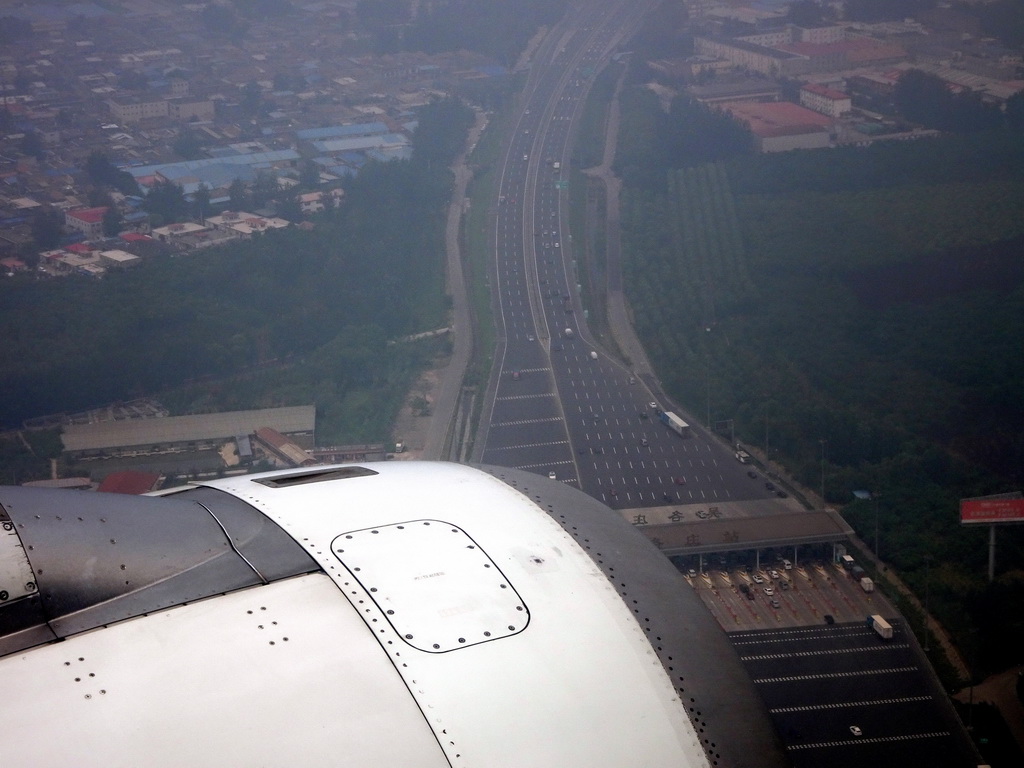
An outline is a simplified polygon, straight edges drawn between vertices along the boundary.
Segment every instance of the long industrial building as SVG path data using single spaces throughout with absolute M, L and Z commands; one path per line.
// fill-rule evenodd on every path
M 225 441 L 248 436 L 265 427 L 284 435 L 302 448 L 312 448 L 314 444 L 315 422 L 315 405 L 300 406 L 159 418 L 104 421 L 87 424 L 74 424 L 66 427 L 62 437 L 66 454 L 69 459 L 120 457 L 214 449 Z

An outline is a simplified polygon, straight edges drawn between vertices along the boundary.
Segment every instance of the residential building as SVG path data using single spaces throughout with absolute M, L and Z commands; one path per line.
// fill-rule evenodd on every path
M 82 233 L 86 239 L 96 239 L 102 236 L 103 218 L 109 207 L 102 206 L 91 208 L 70 210 L 65 213 L 65 226 Z
M 800 89 L 800 101 L 801 105 L 820 113 L 835 118 L 852 111 L 851 97 L 843 92 L 817 84 L 807 84 Z
M 112 117 L 120 123 L 133 123 L 150 118 L 168 117 L 168 102 L 165 98 L 133 99 L 118 97 L 107 101 Z

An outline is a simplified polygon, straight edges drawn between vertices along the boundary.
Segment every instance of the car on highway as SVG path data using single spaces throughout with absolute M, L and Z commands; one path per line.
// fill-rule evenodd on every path
M 752 576 L 753 583 L 762 584 L 764 581 L 763 577 L 758 573 L 754 573 Z
M 774 569 L 770 569 L 772 570 L 769 570 L 769 577 L 774 580 L 780 578 L 780 575 L 778 571 Z
M 781 605 L 778 599 L 773 598 L 770 602 L 770 603 L 772 607 L 777 609 L 781 607 Z
M 765 481 L 765 488 L 770 491 L 775 489 L 775 487 L 773 483 L 769 481 Z
M 651 409 L 657 409 L 657 404 L 654 402 L 649 402 L 647 406 Z
M 518 371 L 513 371 L 512 376 L 513 380 L 519 380 L 521 376 L 520 372 Z
M 747 472 L 748 477 L 752 479 L 757 479 L 758 476 L 756 472 L 752 470 L 751 470 Z
M 533 342 L 536 340 L 535 339 L 534 335 L 531 334 L 527 336 L 529 342 Z
M 609 488 L 608 492 L 610 496 L 615 497 L 617 497 L 618 493 L 617 489 L 613 488 Z
M 674 481 L 676 485 L 685 485 L 686 481 L 684 477 L 682 476 L 678 476 L 674 478 Z
M 548 474 L 548 478 L 552 480 L 558 479 L 555 471 L 549 471 Z
M 786 590 L 790 588 L 789 582 L 785 580 L 781 580 L 780 585 L 781 589 Z
M 859 737 L 863 735 L 863 732 L 861 728 L 855 725 L 850 725 L 849 729 L 852 735 Z
M 644 446 L 648 446 L 650 441 L 646 438 L 642 438 L 641 441 L 641 445 Z
M 823 618 L 824 618 L 825 623 L 831 625 L 835 623 L 835 621 L 834 617 L 830 614 L 825 614 Z
M 788 496 L 787 492 L 784 491 L 780 489 L 776 493 L 776 495 L 780 498 L 787 498 Z
M 763 591 L 765 595 L 770 597 L 774 595 L 774 591 L 773 587 L 769 586 L 764 586 Z

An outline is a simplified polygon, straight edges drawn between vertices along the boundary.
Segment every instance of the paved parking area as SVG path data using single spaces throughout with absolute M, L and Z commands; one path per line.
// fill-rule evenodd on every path
M 729 637 L 765 701 L 795 768 L 816 766 L 889 768 L 915 765 L 943 768 L 976 766 L 976 760 L 944 692 L 939 687 L 914 638 L 899 620 L 890 620 L 895 632 L 892 640 L 883 640 L 864 622 L 732 632 Z

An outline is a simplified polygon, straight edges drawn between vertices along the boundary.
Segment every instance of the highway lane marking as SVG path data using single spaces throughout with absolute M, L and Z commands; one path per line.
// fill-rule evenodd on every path
M 781 714 L 799 712 L 858 707 L 896 704 L 926 701 L 932 701 L 935 697 L 928 695 L 915 696 L 845 702 L 774 708 L 768 710 L 773 714 Z
M 552 417 L 542 418 L 537 419 L 521 420 L 502 422 L 498 422 L 490 424 L 491 428 L 545 423 L 564 421 L 561 417 L 556 416 Z
M 516 450 L 539 447 L 545 447 L 561 445 L 566 445 L 570 442 L 567 440 L 543 443 L 523 444 L 508 446 L 500 446 L 487 448 L 485 452 Z
M 771 654 L 766 654 L 751 656 L 741 656 L 741 660 L 748 661 L 805 657 L 831 655 L 854 653 L 884 651 L 890 649 L 904 649 L 909 648 L 909 644 L 888 644 L 883 646 L 856 648 L 829 649 L 814 651 L 800 651 L 787 653 Z
M 946 730 L 945 732 L 929 732 L 917 734 L 910 734 L 871 738 L 861 738 L 793 745 L 787 745 L 787 750 L 799 750 L 834 747 L 842 747 L 861 744 L 871 744 L 902 741 L 907 741 L 932 738 L 948 738 L 951 734 Z
M 803 675 L 786 676 L 771 678 L 758 678 L 752 679 L 756 684 L 767 683 L 801 681 L 844 678 L 872 675 L 881 675 L 897 673 L 919 672 L 919 668 L 914 666 L 907 667 L 885 668 L 881 669 L 826 673 Z
M 530 469 L 540 467 L 546 467 L 572 464 L 572 462 L 567 460 L 563 460 L 561 461 L 557 461 L 540 463 L 523 465 L 516 465 L 512 468 L 521 469 Z
M 506 396 L 495 398 L 498 401 L 520 400 L 525 399 L 552 397 L 556 395 L 552 392 L 547 393 L 535 394 L 520 395 Z
M 788 642 L 793 638 L 780 636 L 806 635 L 810 634 L 815 635 L 849 637 L 869 635 L 874 635 L 873 630 L 859 629 L 864 625 L 861 621 L 855 631 L 841 631 L 845 629 L 853 629 L 846 627 L 827 627 L 802 629 L 784 630 L 767 634 L 759 632 L 742 636 L 746 638 L 756 638 L 733 643 L 733 645 L 744 645 L 761 644 L 767 642 Z

